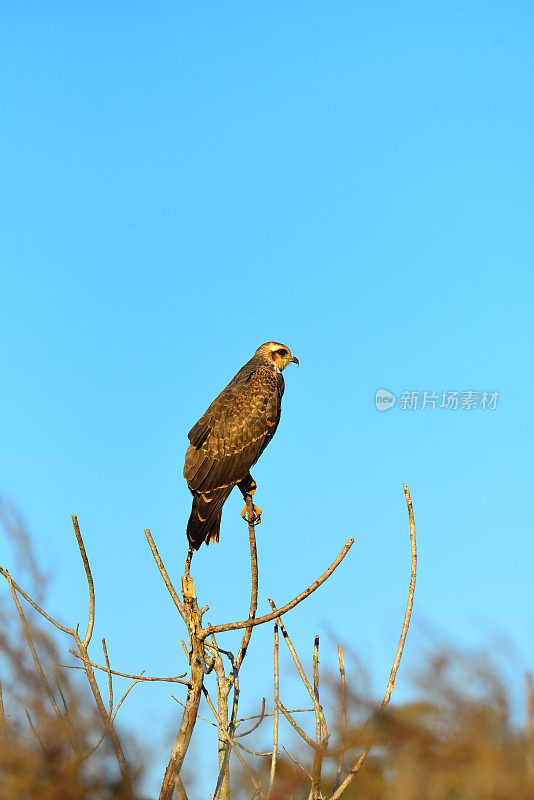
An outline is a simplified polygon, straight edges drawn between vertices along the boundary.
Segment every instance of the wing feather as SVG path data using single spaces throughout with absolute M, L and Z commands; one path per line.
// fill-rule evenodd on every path
M 244 478 L 274 434 L 280 417 L 280 403 L 283 386 L 274 372 L 264 367 L 260 367 L 245 375 L 236 383 L 232 382 L 215 400 L 189 433 L 190 443 L 185 459 L 184 475 L 192 491 L 208 492 L 222 487 L 233 486 Z

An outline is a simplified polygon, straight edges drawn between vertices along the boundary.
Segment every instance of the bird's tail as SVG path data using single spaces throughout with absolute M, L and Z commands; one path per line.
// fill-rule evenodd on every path
M 197 551 L 203 542 L 208 544 L 212 541 L 218 542 L 223 506 L 234 486 L 230 486 L 204 493 L 194 492 L 191 514 L 187 526 L 187 536 L 190 546 Z

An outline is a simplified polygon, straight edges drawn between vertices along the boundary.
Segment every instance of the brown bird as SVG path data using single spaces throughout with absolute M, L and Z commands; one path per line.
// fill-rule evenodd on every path
M 190 548 L 198 550 L 203 542 L 218 541 L 223 506 L 234 486 L 238 485 L 245 499 L 255 491 L 257 485 L 250 474 L 250 470 L 276 432 L 280 417 L 284 383 L 282 372 L 289 363 L 299 364 L 298 359 L 292 355 L 288 347 L 278 342 L 267 342 L 259 347 L 252 358 L 244 365 L 188 433 L 190 444 L 186 453 L 183 473 L 193 497 L 192 509 L 186 530 Z M 262 512 L 254 506 L 257 523 Z

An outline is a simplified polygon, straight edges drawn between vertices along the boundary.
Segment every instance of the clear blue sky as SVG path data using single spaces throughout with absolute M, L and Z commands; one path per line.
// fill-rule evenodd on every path
M 409 542 L 402 482 L 411 487 L 419 538 L 419 581 L 407 659 L 416 664 L 422 623 L 475 646 L 495 635 L 508 635 L 518 648 L 520 666 L 534 666 L 532 602 L 532 407 L 534 152 L 534 9 L 529 2 L 295 2 L 3 3 L 1 15 L 0 80 L 2 369 L 0 489 L 22 508 L 46 558 L 58 573 L 50 604 L 69 621 L 85 618 L 86 593 L 68 515 L 78 513 L 97 584 L 97 640 L 105 634 L 116 668 L 174 673 L 182 670 L 181 629 L 148 553 L 142 529 L 149 525 L 174 577 L 182 574 L 190 496 L 181 473 L 188 429 L 259 344 L 273 338 L 287 343 L 302 362 L 299 370 L 288 368 L 281 426 L 254 473 L 264 517 L 259 533 L 262 611 L 268 594 L 281 603 L 312 581 L 352 534 L 357 544 L 334 578 L 286 620 L 299 645 L 311 648 L 313 634 L 334 627 L 372 665 L 377 686 L 383 685 L 398 635 L 409 576 Z M 240 497 L 232 497 L 224 510 L 221 543 L 196 555 L 193 569 L 201 602 L 210 603 L 213 623 L 243 617 L 247 608 L 247 534 L 239 517 Z M 375 410 L 377 388 L 394 391 L 499 390 L 497 410 Z M 140 687 L 122 716 L 133 727 L 172 726 L 169 691 Z M 242 692 L 256 698 L 271 690 L 265 655 L 271 633 L 258 633 Z M 399 698 L 408 682 L 408 667 L 399 676 Z

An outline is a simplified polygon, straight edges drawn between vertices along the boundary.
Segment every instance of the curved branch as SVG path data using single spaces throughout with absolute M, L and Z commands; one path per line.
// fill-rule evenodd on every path
M 265 696 L 262 700 L 262 709 L 257 722 L 247 731 L 242 733 L 236 733 L 233 738 L 239 738 L 247 736 L 257 729 L 262 722 L 265 717 L 265 709 L 266 703 Z
M 278 702 L 278 706 L 287 720 L 301 737 L 308 745 L 311 749 L 316 750 L 317 746 L 316 742 L 309 737 L 293 718 L 285 707 L 279 699 Z
M 65 633 L 73 636 L 75 632 L 73 628 L 68 628 L 60 623 L 48 614 L 12 579 L 9 571 L 1 567 L 0 568 L 0 573 L 16 590 L 33 608 L 55 627 Z
M 412 611 L 416 578 L 417 556 L 414 515 L 412 503 L 408 487 L 403 484 L 409 518 L 411 550 L 411 571 L 407 604 L 399 642 L 384 698 L 379 710 L 378 719 L 382 716 L 388 704 L 395 685 L 396 674 L 401 660 Z M 374 736 L 370 740 L 353 766 L 349 774 L 337 789 L 331 796 L 329 800 L 339 800 L 362 766 L 374 743 Z
M 94 626 L 95 610 L 95 598 L 94 585 L 90 567 L 82 537 L 80 531 L 78 521 L 76 515 L 71 515 L 73 526 L 85 571 L 88 585 L 89 597 L 89 609 L 87 630 L 83 641 L 83 645 L 86 649 L 90 642 Z
M 70 653 L 81 660 L 86 664 L 94 668 L 116 676 L 127 678 L 133 680 L 152 682 L 170 682 L 179 683 L 184 685 L 188 685 L 188 681 L 181 680 L 187 673 L 177 676 L 164 677 L 150 676 L 144 676 L 143 671 L 138 674 L 133 674 L 123 673 L 113 669 L 108 670 L 108 666 L 103 666 L 91 661 L 90 659 L 72 649 L 68 649 Z M 75 669 L 85 669 L 85 667 L 80 667 L 73 665 L 58 664 L 60 668 Z
M 205 639 L 209 634 L 251 627 L 269 622 L 279 617 L 292 609 L 297 605 L 304 600 L 328 579 L 347 554 L 354 542 L 354 538 L 352 536 L 347 542 L 339 554 L 334 561 L 326 571 L 304 591 L 284 606 L 271 613 L 252 620 L 251 619 L 239 622 L 222 624 L 199 630 L 198 635 L 200 639 Z

